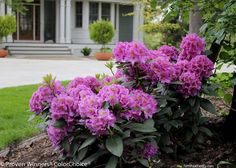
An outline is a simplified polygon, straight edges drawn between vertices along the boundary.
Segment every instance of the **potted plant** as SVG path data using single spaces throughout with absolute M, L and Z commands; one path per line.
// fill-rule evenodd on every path
M 111 49 L 107 48 L 106 47 L 105 45 L 109 43 L 111 41 L 115 34 L 115 31 L 113 27 L 111 22 L 110 21 L 100 20 L 91 24 L 89 27 L 90 38 L 95 42 L 102 45 L 102 47 L 100 50 L 100 52 L 97 52 L 95 55 L 96 59 L 101 60 L 107 60 L 111 59 L 112 55 Z
M 84 47 L 81 51 L 81 53 L 85 56 L 89 56 L 90 55 L 92 51 L 91 48 L 87 47 Z
M 3 38 L 8 36 L 9 35 L 10 35 L 16 31 L 16 21 L 15 17 L 10 15 L 5 15 L 7 16 L 0 16 L 0 57 L 6 57 L 8 54 L 8 52 L 3 48 L 2 43 Z

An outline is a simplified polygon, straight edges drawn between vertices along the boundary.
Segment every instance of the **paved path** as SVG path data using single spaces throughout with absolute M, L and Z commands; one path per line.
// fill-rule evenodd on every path
M 42 82 L 42 77 L 50 73 L 55 76 L 60 80 L 69 80 L 73 79 L 78 76 L 84 76 L 91 75 L 93 76 L 98 73 L 103 73 L 110 74 L 109 70 L 103 65 L 107 62 L 88 59 L 82 60 L 45 60 L 27 59 L 5 58 L 0 60 L 0 88 L 30 84 L 34 84 Z

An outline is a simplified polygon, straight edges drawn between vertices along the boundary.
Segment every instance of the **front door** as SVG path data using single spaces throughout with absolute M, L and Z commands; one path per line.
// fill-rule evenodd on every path
M 119 5 L 119 41 L 124 41 L 131 42 L 133 39 L 133 16 L 128 14 L 133 13 L 134 9 L 134 7 L 129 5 Z
M 25 9 L 24 13 L 17 13 L 17 17 L 16 15 L 17 21 L 17 32 L 13 35 L 14 40 L 31 41 L 38 41 L 42 40 L 40 38 L 40 0 L 35 0 L 31 3 L 28 3 L 24 5 L 26 10 Z

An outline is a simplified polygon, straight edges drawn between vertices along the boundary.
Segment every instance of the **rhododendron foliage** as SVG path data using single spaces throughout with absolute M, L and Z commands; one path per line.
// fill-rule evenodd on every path
M 54 148 L 60 153 L 64 160 L 77 162 L 90 161 L 91 166 L 98 164 L 116 167 L 116 165 L 129 167 L 129 164 L 135 162 L 147 167 L 152 164 L 151 160 L 158 158 L 159 152 L 170 153 L 192 149 L 204 140 L 205 137 L 211 134 L 210 130 L 204 126 L 206 120 L 201 113 L 201 109 L 212 112 L 214 112 L 214 106 L 206 99 L 201 96 L 203 94 L 214 94 L 214 88 L 208 80 L 213 73 L 214 65 L 211 61 L 205 54 L 205 41 L 196 34 L 190 34 L 183 38 L 179 49 L 173 46 L 164 45 L 156 50 L 148 50 L 143 43 L 137 42 L 119 42 L 114 49 L 113 52 L 117 67 L 115 74 L 113 71 L 113 63 L 105 64 L 111 71 L 114 76 L 103 75 L 99 74 L 94 77 L 78 77 L 73 80 L 65 87 L 50 76 L 45 77 L 43 85 L 35 92 L 34 92 L 30 101 L 30 110 L 36 114 L 44 118 L 46 130 Z

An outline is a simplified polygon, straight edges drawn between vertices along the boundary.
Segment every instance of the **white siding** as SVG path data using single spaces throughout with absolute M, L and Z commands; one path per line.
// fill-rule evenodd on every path
M 72 0 L 71 17 L 72 41 L 72 43 L 88 44 L 92 44 L 94 43 L 89 37 L 89 1 L 85 0 L 84 1 L 80 0 L 74 0 L 73 2 Z M 75 17 L 75 5 L 76 1 L 82 1 L 83 3 L 83 24 L 82 28 L 76 28 L 75 23 L 76 18 Z M 115 9 L 114 7 L 115 3 L 111 3 L 111 21 L 113 25 L 114 27 L 115 25 Z M 114 44 L 118 41 L 117 36 L 118 38 L 117 33 L 114 34 L 116 34 L 115 36 L 110 44 Z M 101 4 L 102 2 L 98 0 L 95 1 L 100 3 L 99 6 L 99 19 L 101 16 Z M 110 2 L 112 1 L 108 1 L 104 0 L 103 2 Z M 89 0 L 91 1 L 93 0 Z

